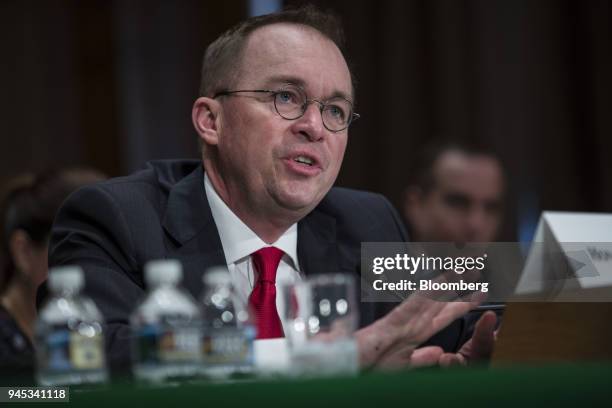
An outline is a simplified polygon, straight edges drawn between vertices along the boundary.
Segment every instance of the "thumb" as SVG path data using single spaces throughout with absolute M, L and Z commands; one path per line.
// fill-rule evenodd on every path
M 439 363 L 440 367 L 463 366 L 467 364 L 466 359 L 459 353 L 445 353 L 440 356 Z
M 486 311 L 476 324 L 472 338 L 472 347 L 471 360 L 480 360 L 489 358 L 493 351 L 495 339 L 494 333 L 497 320 L 496 314 L 491 311 Z
M 441 347 L 434 346 L 428 346 L 415 349 L 411 356 L 410 361 L 410 367 L 424 367 L 436 365 L 438 364 L 440 358 L 444 353 Z

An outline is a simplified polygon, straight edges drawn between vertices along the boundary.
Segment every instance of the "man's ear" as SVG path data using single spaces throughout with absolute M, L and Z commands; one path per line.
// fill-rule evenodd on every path
M 194 103 L 192 110 L 192 120 L 195 128 L 201 140 L 204 145 L 214 145 L 218 144 L 219 136 L 218 136 L 220 125 L 220 112 L 221 108 L 219 102 L 211 98 L 205 97 L 199 97 Z

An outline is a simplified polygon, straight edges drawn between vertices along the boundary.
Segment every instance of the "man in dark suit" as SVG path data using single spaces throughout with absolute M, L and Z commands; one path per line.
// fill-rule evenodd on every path
M 143 264 L 154 258 L 177 258 L 184 266 L 183 284 L 195 296 L 201 291 L 201 275 L 209 265 L 226 265 L 239 292 L 259 291 L 263 285 L 253 258 L 270 249 L 279 256 L 274 267 L 278 274 L 299 279 L 307 274 L 334 272 L 359 273 L 360 245 L 363 241 L 403 241 L 407 238 L 397 214 L 385 198 L 371 193 L 332 188 L 342 162 L 351 121 L 357 116 L 352 110 L 353 92 L 351 75 L 342 53 L 337 20 L 310 7 L 249 19 L 221 36 L 208 47 L 204 58 L 200 96 L 193 106 L 193 123 L 202 144 L 202 161 L 176 161 L 151 163 L 147 170 L 79 191 L 66 202 L 56 221 L 51 241 L 50 264 L 81 264 L 86 274 L 86 291 L 103 311 L 108 325 L 109 355 L 112 361 L 127 361 L 128 316 L 144 293 Z M 474 306 L 475 302 L 438 302 L 415 295 L 391 310 L 388 305 L 362 304 L 362 327 L 356 334 L 362 366 L 433 363 L 439 359 L 443 349 L 434 347 L 414 348 Z M 268 324 L 279 318 L 272 303 L 273 314 L 259 318 Z M 492 338 L 492 331 L 485 323 L 481 336 Z M 265 337 L 283 335 L 272 330 Z

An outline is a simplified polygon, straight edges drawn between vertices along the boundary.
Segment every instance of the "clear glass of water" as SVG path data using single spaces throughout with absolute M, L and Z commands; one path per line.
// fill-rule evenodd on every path
M 353 335 L 358 323 L 358 306 L 356 302 L 355 278 L 351 275 L 345 274 L 328 274 L 312 276 L 298 282 L 283 285 L 280 290 L 282 298 L 281 316 L 287 339 L 289 343 L 292 372 L 303 375 L 334 375 L 353 374 L 358 371 L 358 356 L 356 343 Z

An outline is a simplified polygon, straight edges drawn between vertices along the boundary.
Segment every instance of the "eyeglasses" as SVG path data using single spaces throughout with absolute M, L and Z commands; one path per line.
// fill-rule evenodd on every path
M 283 118 L 289 120 L 295 120 L 303 116 L 306 111 L 309 104 L 314 103 L 318 104 L 324 127 L 331 132 L 339 132 L 349 127 L 353 120 L 359 119 L 360 115 L 352 111 L 352 103 L 346 99 L 341 97 L 334 97 L 325 101 L 321 101 L 314 99 L 308 99 L 305 90 L 299 86 L 292 84 L 287 84 L 278 90 L 246 90 L 222 91 L 215 94 L 212 99 L 222 96 L 231 96 L 238 93 L 266 93 L 273 96 L 275 110 Z

